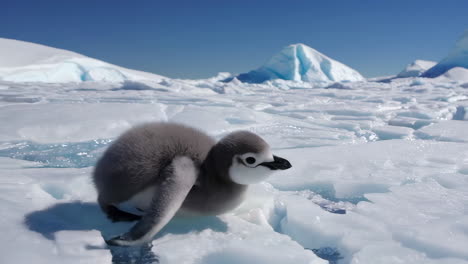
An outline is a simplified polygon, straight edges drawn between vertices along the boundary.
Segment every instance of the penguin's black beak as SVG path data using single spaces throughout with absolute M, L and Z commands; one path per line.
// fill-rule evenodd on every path
M 285 170 L 291 168 L 292 166 L 289 161 L 283 158 L 273 155 L 274 161 L 270 162 L 264 162 L 260 164 L 258 164 L 266 167 L 272 170 Z

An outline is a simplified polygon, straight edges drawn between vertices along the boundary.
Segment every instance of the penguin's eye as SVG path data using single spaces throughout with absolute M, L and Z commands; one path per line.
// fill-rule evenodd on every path
M 254 164 L 256 161 L 256 159 L 252 157 L 248 157 L 245 159 L 246 163 L 250 164 Z

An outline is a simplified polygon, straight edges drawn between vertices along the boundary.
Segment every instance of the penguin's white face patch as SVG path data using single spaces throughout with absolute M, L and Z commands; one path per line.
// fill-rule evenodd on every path
M 250 184 L 254 184 L 262 181 L 266 179 L 274 171 L 264 166 L 259 166 L 260 163 L 274 161 L 274 157 L 270 150 L 265 151 L 260 153 L 247 153 L 240 155 L 235 155 L 233 158 L 232 164 L 229 170 L 230 179 L 236 183 L 245 185 Z

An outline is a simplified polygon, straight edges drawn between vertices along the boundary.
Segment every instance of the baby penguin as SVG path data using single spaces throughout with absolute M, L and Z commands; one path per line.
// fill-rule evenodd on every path
M 110 245 L 130 246 L 148 241 L 167 224 L 177 212 L 202 215 L 216 215 L 224 213 L 237 207 L 243 201 L 247 186 L 265 180 L 274 170 L 285 170 L 291 168 L 291 164 L 285 159 L 273 155 L 268 144 L 256 134 L 246 131 L 238 131 L 229 134 L 216 143 L 214 139 L 199 130 L 179 124 L 161 122 L 145 124 L 131 129 L 122 135 L 110 145 L 96 165 L 93 176 L 94 182 L 98 192 L 98 204 L 112 221 L 130 221 L 139 220 L 128 232 L 106 241 Z M 129 204 L 144 213 L 140 216 L 123 211 L 117 207 L 123 203 Z

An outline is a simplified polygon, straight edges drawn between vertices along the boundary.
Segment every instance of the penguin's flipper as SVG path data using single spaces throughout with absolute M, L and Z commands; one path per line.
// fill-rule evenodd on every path
M 155 185 L 157 186 L 151 203 L 151 207 L 141 220 L 132 227 L 129 232 L 123 234 L 106 241 L 108 245 L 131 246 L 147 242 L 169 222 L 178 210 L 182 204 L 190 190 L 196 182 L 198 171 L 193 162 L 190 158 L 184 156 L 182 157 L 176 157 L 169 166 L 168 165 L 160 175 L 160 181 Z

